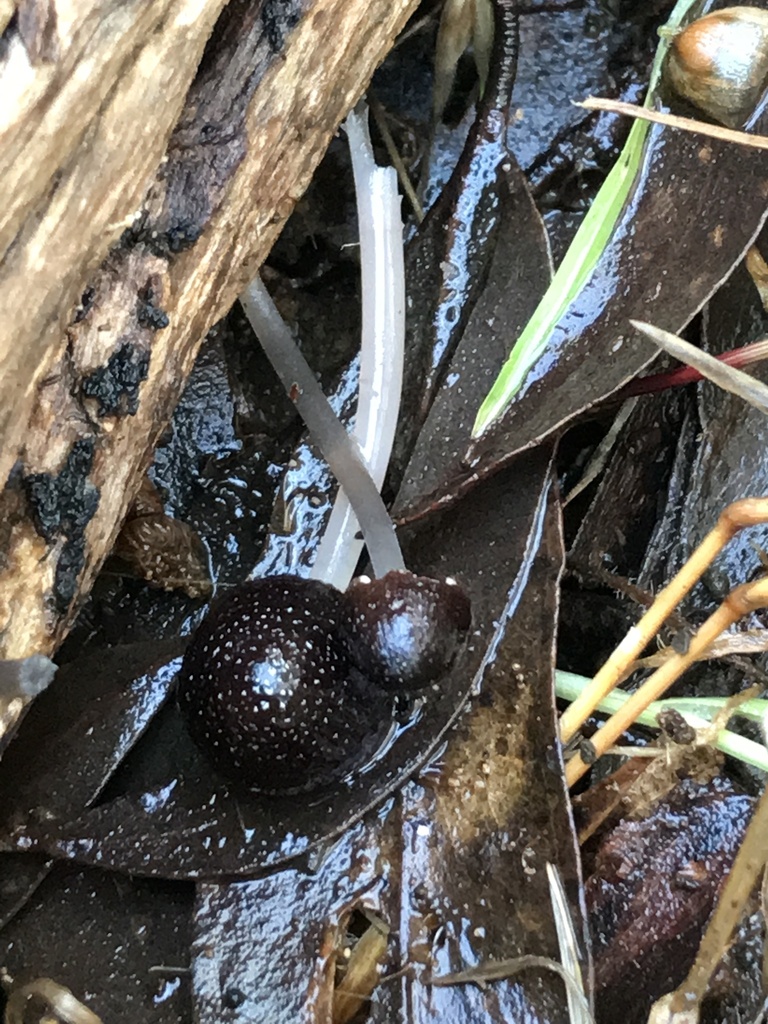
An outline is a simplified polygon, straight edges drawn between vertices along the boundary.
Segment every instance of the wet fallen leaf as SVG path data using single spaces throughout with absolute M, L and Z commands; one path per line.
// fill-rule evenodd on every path
M 192 887 L 133 880 L 90 869 L 81 871 L 60 865 L 44 882 L 24 908 L 3 931 L 3 964 L 19 986 L 46 974 L 67 987 L 106 1023 L 127 1024 L 140 1020 L 149 1024 L 178 1024 L 191 1019 L 190 987 L 186 972 L 189 957 Z
M 725 779 L 717 779 L 705 787 L 685 780 L 643 820 L 621 822 L 601 840 L 596 853 L 593 872 L 585 884 L 595 951 L 596 1008 L 598 1020 L 644 1021 L 655 997 L 679 984 L 692 963 L 701 933 L 737 851 L 751 813 L 753 800 L 738 793 Z
M 472 443 L 450 452 L 450 458 L 434 467 L 419 462 L 420 486 L 399 513 L 410 518 L 437 503 L 449 503 L 514 456 L 561 428 L 613 392 L 642 369 L 651 359 L 643 339 L 627 325 L 632 316 L 649 320 L 677 332 L 684 327 L 740 261 L 758 233 L 768 211 L 768 156 L 760 151 L 748 151 L 714 140 L 700 141 L 693 136 L 675 135 L 656 125 L 650 130 L 639 184 L 622 213 L 610 241 L 581 292 L 557 324 L 546 351 L 530 372 L 501 419 Z

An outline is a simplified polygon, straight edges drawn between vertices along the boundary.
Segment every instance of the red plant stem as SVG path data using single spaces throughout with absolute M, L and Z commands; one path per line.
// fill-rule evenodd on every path
M 700 381 L 704 379 L 698 371 L 688 366 L 682 366 L 676 369 L 633 379 L 615 397 L 625 399 L 639 395 L 658 392 L 673 387 L 681 386 Z M 740 368 L 765 360 L 768 356 L 768 338 L 725 352 L 715 358 L 733 367 Z

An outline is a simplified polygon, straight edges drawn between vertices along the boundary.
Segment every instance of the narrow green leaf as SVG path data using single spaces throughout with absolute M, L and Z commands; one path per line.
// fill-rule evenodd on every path
M 636 120 L 620 156 L 602 186 L 564 258 L 551 284 L 515 345 L 508 359 L 481 406 L 471 434 L 476 438 L 501 416 L 523 382 L 529 370 L 542 354 L 556 325 L 588 280 L 608 242 L 635 183 L 642 163 L 644 148 L 650 127 L 649 123 Z M 672 36 L 690 10 L 700 0 L 678 0 L 663 33 L 654 59 L 645 106 L 652 107 L 664 59 Z
M 679 711 L 688 723 L 695 729 L 707 728 L 710 718 L 724 707 L 727 698 L 670 698 L 654 702 L 636 719 L 639 724 L 654 728 L 660 728 L 657 718 L 660 712 L 669 708 Z M 763 743 L 758 743 L 728 729 L 719 729 L 713 743 L 720 751 L 764 772 L 768 772 L 768 751 Z M 573 701 L 592 680 L 569 672 L 556 670 L 556 695 L 561 699 Z M 733 710 L 734 715 L 743 715 L 764 725 L 768 702 L 760 700 L 751 700 Z M 604 698 L 596 709 L 607 715 L 613 715 L 632 695 L 618 688 Z

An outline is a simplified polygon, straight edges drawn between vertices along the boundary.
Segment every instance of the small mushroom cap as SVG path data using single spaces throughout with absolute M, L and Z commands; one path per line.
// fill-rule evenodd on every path
M 390 690 L 412 691 L 426 687 L 441 677 L 449 668 L 471 625 L 471 609 L 468 597 L 455 580 L 437 580 L 401 571 L 393 571 L 376 580 L 361 577 L 353 581 L 345 596 L 351 607 L 349 642 L 351 655 L 360 671 L 372 681 Z
M 671 44 L 665 72 L 668 81 L 679 95 L 722 124 L 735 128 L 746 126 L 763 99 L 768 83 L 768 12 L 757 7 L 736 6 L 709 13 L 694 21 L 675 36 Z

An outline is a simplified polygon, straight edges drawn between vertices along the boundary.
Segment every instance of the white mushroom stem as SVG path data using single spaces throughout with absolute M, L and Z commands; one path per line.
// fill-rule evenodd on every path
M 349 143 L 354 177 L 359 228 L 362 302 L 361 362 L 357 411 L 353 433 L 377 489 L 381 489 L 389 462 L 399 414 L 402 384 L 405 326 L 405 294 L 401 207 L 395 169 L 376 166 L 367 125 L 367 109 L 362 105 L 348 115 L 345 125 Z M 345 482 L 340 479 L 341 485 L 327 527 L 319 545 L 311 576 L 328 582 L 343 590 L 352 579 L 364 542 L 358 537 L 360 526 Z M 381 575 L 374 556 L 365 522 L 360 519 L 376 575 Z
M 275 306 L 261 279 L 257 275 L 239 299 L 264 350 L 334 474 L 349 496 L 363 531 L 375 574 L 380 575 L 404 565 L 392 522 L 355 441 L 351 439 L 333 411 L 315 376 L 297 346 L 290 331 Z

